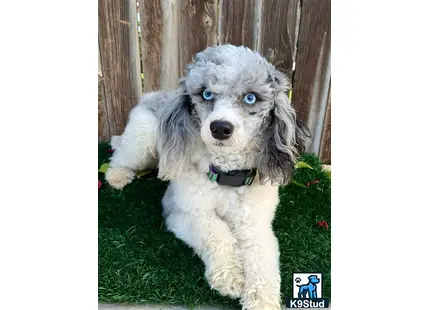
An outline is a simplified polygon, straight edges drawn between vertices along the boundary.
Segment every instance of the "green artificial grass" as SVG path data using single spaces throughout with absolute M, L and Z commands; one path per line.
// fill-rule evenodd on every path
M 100 302 L 115 303 L 152 303 L 190 306 L 209 305 L 232 309 L 240 309 L 239 302 L 219 295 L 216 291 L 210 289 L 204 278 L 204 265 L 191 249 L 171 233 L 166 231 L 163 223 L 161 200 L 168 183 L 153 179 L 137 179 L 120 191 L 112 189 L 104 180 L 104 175 L 99 172 L 99 180 L 103 183 L 99 191 L 99 285 L 98 289 Z M 318 158 L 308 153 L 300 158 L 315 169 L 296 169 L 294 180 L 302 184 L 316 180 L 320 181 L 305 188 L 292 184 L 280 188 L 280 202 L 273 225 L 280 246 L 281 289 L 283 304 L 286 297 L 292 297 L 292 272 L 322 272 L 324 277 L 323 298 L 330 298 L 330 211 L 331 189 L 330 177 L 322 168 Z M 99 144 L 99 167 L 110 159 L 109 144 Z M 320 220 L 327 221 L 329 229 L 315 225 Z

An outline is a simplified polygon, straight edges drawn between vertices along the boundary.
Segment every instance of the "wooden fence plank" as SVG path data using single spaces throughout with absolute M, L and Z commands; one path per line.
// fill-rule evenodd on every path
M 262 3 L 260 23 L 259 37 L 257 45 L 257 50 L 281 71 L 291 76 L 293 66 L 297 40 L 297 29 L 298 25 L 297 21 L 299 17 L 299 0 L 264 0 Z
M 218 7 L 218 0 L 180 0 L 180 16 L 179 31 L 180 35 L 179 44 L 179 62 L 181 75 L 183 75 L 186 64 L 190 63 L 195 54 L 203 50 L 208 46 L 217 45 Z
M 253 49 L 254 32 L 255 10 L 256 0 L 230 1 L 223 0 L 221 7 L 222 14 L 219 20 L 218 31 L 220 33 L 219 40 L 220 45 L 229 43 L 235 45 L 243 45 Z
M 98 142 L 104 141 L 108 141 L 110 137 L 110 133 L 108 121 L 107 107 L 105 97 L 105 89 L 104 85 L 102 67 L 101 62 L 100 51 L 100 47 L 98 50 Z
M 328 93 L 330 78 L 330 58 L 331 30 L 330 21 L 331 7 L 330 0 L 303 0 L 302 4 L 297 56 L 296 71 L 294 75 L 293 88 L 293 104 L 296 108 L 298 117 L 306 122 L 314 138 L 313 142 L 308 150 L 317 154 L 319 150 L 321 139 L 324 115 L 325 115 Z
M 164 26 L 163 35 L 163 50 L 162 63 L 161 86 L 163 90 L 177 88 L 180 75 L 179 58 L 179 14 L 180 0 L 163 0 L 163 22 Z
M 133 89 L 132 93 L 140 97 L 142 96 L 141 69 L 140 54 L 139 48 L 138 29 L 137 12 L 138 14 L 137 4 L 137 0 L 127 0 L 129 3 L 129 9 L 130 39 L 130 68 L 132 76 L 132 85 Z
M 142 58 L 144 78 L 144 92 L 153 91 L 159 89 L 161 85 L 162 62 L 163 50 L 163 33 L 164 29 L 163 24 L 163 5 L 162 0 L 155 0 L 151 1 L 141 1 L 139 7 L 141 19 L 142 47 Z
M 122 133 L 127 121 L 130 109 L 138 102 L 140 95 L 138 92 L 138 87 L 134 86 L 135 80 L 131 66 L 132 62 L 131 55 L 135 53 L 132 49 L 133 44 L 130 44 L 131 33 L 130 28 L 130 1 L 111 0 L 99 0 L 99 36 L 100 52 L 106 103 L 109 120 L 110 134 L 117 135 Z
M 331 90 L 329 90 L 328 101 L 325 114 L 323 130 L 320 147 L 319 154 L 322 163 L 327 164 L 331 164 Z

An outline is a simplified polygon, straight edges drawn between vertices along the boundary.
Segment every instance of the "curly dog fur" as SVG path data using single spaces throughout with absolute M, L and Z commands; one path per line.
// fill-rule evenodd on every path
M 244 309 L 280 309 L 280 280 L 278 243 L 272 229 L 272 222 L 278 202 L 278 186 L 289 182 L 297 156 L 304 149 L 309 137 L 309 131 L 296 120 L 296 115 L 287 95 L 291 87 L 289 79 L 257 53 L 245 47 L 224 45 L 211 47 L 197 54 L 192 64 L 188 65 L 186 76 L 180 79 L 178 89 L 170 92 L 161 91 L 145 94 L 138 105 L 131 111 L 128 123 L 121 137 L 114 137 L 115 150 L 105 177 L 110 185 L 117 189 L 121 189 L 133 180 L 136 171 L 148 168 L 158 168 L 159 178 L 171 181 L 162 201 L 163 211 L 167 228 L 195 250 L 206 266 L 205 275 L 209 285 L 223 295 L 239 299 Z M 256 169 L 257 175 L 251 186 L 231 187 L 210 181 L 207 175 L 211 164 L 223 171 Z M 231 130 L 225 131 L 226 136 L 221 139 L 215 135 L 211 125 L 217 122 L 228 122 Z M 256 96 L 256 102 L 248 105 L 243 97 L 250 93 Z M 202 95 L 206 91 L 212 96 L 209 100 Z

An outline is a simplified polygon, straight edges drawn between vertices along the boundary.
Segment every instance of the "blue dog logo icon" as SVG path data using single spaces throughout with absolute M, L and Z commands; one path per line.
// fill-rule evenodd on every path
M 292 282 L 293 298 L 286 297 L 286 309 L 299 308 L 329 308 L 329 298 L 323 298 L 323 287 L 324 279 L 322 273 L 314 272 L 307 273 L 293 273 Z
M 301 285 L 296 284 L 299 288 L 298 298 L 318 298 L 317 293 L 317 285 L 320 281 L 320 279 L 315 275 L 311 275 L 308 277 L 308 281 L 309 280 L 307 284 Z

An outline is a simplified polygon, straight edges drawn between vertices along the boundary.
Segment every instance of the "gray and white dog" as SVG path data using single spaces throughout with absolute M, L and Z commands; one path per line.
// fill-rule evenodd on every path
M 205 264 L 205 276 L 210 286 L 221 294 L 240 299 L 243 309 L 280 309 L 280 280 L 278 243 L 272 229 L 272 222 L 278 202 L 278 186 L 289 182 L 297 156 L 304 149 L 309 137 L 309 131 L 296 120 L 296 115 L 287 95 L 291 87 L 288 78 L 256 52 L 244 47 L 224 45 L 211 47 L 197 54 L 192 64 L 188 65 L 186 76 L 180 79 L 179 89 L 171 92 L 162 91 L 145 94 L 138 105 L 131 111 L 128 123 L 121 137 L 114 137 L 112 143 L 115 149 L 105 178 L 115 189 L 121 189 L 133 180 L 136 171 L 148 168 L 158 168 L 158 178 L 171 181 L 162 201 L 167 229 L 194 249 Z

